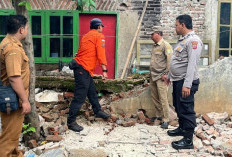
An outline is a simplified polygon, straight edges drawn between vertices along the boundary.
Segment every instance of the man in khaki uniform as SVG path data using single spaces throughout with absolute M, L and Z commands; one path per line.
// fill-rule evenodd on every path
M 151 36 L 152 40 L 155 42 L 153 50 L 152 49 L 150 68 L 150 76 L 151 74 L 150 85 L 151 91 L 152 101 L 155 106 L 155 114 L 156 116 L 152 118 L 152 121 L 158 120 L 162 120 L 161 128 L 167 129 L 168 128 L 169 116 L 169 107 L 168 100 L 167 96 L 168 88 L 163 79 L 161 77 L 169 71 L 170 61 L 171 56 L 173 51 L 171 45 L 162 38 L 162 31 L 155 31 Z
M 2 132 L 0 136 L 0 157 L 21 157 L 24 155 L 18 149 L 19 137 L 21 132 L 24 119 L 24 115 L 30 112 L 31 108 L 30 104 L 28 100 L 29 90 L 29 77 L 30 73 L 29 69 L 28 58 L 26 55 L 22 45 L 20 41 L 26 38 L 28 26 L 27 25 L 27 20 L 24 16 L 20 15 L 13 15 L 9 17 L 7 23 L 7 35 L 2 41 L 0 45 L 0 49 L 1 73 L 1 79 L 4 85 L 11 85 L 14 90 L 20 98 L 20 108 L 16 111 L 10 113 L 9 115 L 5 113 L 1 113 Z

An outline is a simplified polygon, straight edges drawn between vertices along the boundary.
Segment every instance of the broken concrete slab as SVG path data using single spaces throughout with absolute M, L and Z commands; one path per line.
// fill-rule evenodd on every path
M 69 151 L 69 157 L 80 157 L 78 156 L 83 157 L 107 157 L 107 153 L 105 152 L 103 151 L 105 150 L 99 149 L 92 149 L 94 150 L 86 149 L 73 149 Z
M 142 109 L 146 111 L 146 115 L 151 118 L 151 117 L 155 117 L 155 107 L 152 103 L 151 98 L 150 87 L 148 87 L 138 95 L 136 96 L 132 96 L 128 98 L 120 99 L 118 101 L 114 101 L 110 103 L 111 108 L 114 112 L 115 113 L 121 114 L 128 113 L 132 114 L 137 113 L 138 109 Z M 173 107 L 170 107 L 169 110 L 170 119 L 173 120 L 177 118 L 176 114 Z
M 59 93 L 52 90 L 44 90 L 44 91 L 39 93 L 35 95 L 35 101 L 40 102 L 58 102 L 59 100 L 59 95 L 63 95 L 63 93 Z
M 44 153 L 39 156 L 41 157 L 65 157 L 64 152 L 65 151 L 61 148 L 56 148 L 58 149 L 53 149 L 49 150 Z

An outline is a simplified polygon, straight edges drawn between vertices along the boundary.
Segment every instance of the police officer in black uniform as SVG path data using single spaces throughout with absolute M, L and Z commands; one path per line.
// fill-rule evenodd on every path
M 177 35 L 181 35 L 181 36 L 174 50 L 174 53 L 171 60 L 170 69 L 169 73 L 164 77 L 167 84 L 170 84 L 171 80 L 173 83 L 173 104 L 175 108 L 177 115 L 179 119 L 179 125 L 178 129 L 170 130 L 167 132 L 169 136 L 183 136 L 182 140 L 172 142 L 172 147 L 176 149 L 193 149 L 193 137 L 194 129 L 196 126 L 196 118 L 194 108 L 194 94 L 197 92 L 199 84 L 199 78 L 197 68 L 198 63 L 200 59 L 203 44 L 199 37 L 192 30 L 192 20 L 191 16 L 187 15 L 181 15 L 176 18 L 176 29 Z

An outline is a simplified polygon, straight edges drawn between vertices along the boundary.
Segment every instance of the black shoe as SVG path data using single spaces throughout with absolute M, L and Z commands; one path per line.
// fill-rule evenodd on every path
M 162 118 L 160 117 L 153 117 L 149 120 L 152 122 L 155 122 L 155 120 L 160 120 L 161 122 Z
M 110 115 L 102 111 L 99 111 L 96 115 L 97 119 L 98 118 L 108 119 L 110 116 Z
M 77 122 L 73 122 L 69 124 L 66 125 L 69 127 L 67 128 L 76 132 L 79 132 L 83 130 L 84 128 L 76 123 Z
M 165 129 L 169 129 L 168 128 L 169 123 L 168 122 L 164 122 L 161 124 L 161 128 Z
M 179 127 L 173 130 L 168 130 L 167 133 L 169 136 L 184 136 L 183 129 L 182 129 Z
M 172 147 L 175 149 L 193 149 L 194 148 L 193 143 L 193 141 L 192 140 L 185 137 L 184 138 L 178 141 L 176 141 L 172 142 Z

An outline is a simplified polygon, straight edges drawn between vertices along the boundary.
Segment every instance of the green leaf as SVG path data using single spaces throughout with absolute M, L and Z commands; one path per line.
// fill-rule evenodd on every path
M 85 6 L 88 0 L 81 0 L 82 2 L 82 6 Z
M 26 2 L 26 9 L 29 11 L 33 10 L 31 8 L 31 6 L 29 2 Z
M 82 1 L 81 0 L 77 0 L 77 4 L 78 6 L 82 6 Z
M 24 132 L 23 130 L 23 134 L 26 134 L 27 133 L 26 129 Z
M 90 5 L 89 1 L 86 1 L 85 7 L 86 6 L 88 9 Z
M 31 128 L 27 129 L 28 132 L 36 132 L 36 129 L 33 127 L 29 127 Z
M 17 5 L 20 6 L 25 6 L 27 2 L 25 1 L 21 2 Z
M 89 0 L 90 4 L 91 7 L 92 5 L 92 7 L 96 8 L 96 4 L 93 0 Z
M 31 123 L 27 123 L 29 124 L 24 124 L 23 127 L 23 129 L 27 129 Z

